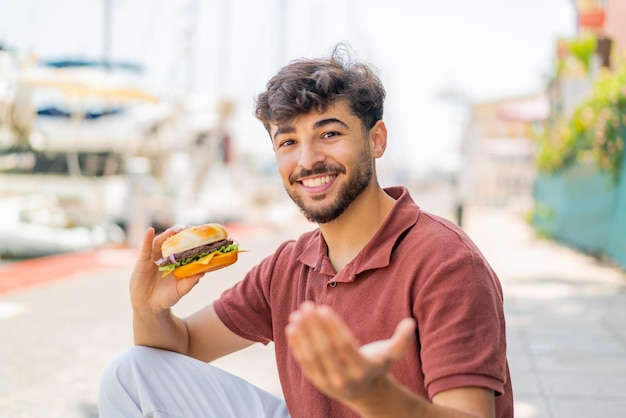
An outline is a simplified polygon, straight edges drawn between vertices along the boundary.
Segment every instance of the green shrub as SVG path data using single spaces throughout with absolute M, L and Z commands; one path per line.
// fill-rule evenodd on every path
M 614 69 L 602 69 L 594 82 L 591 94 L 575 108 L 570 118 L 559 116 L 555 117 L 548 126 L 538 137 L 539 150 L 537 160 L 539 169 L 546 172 L 554 172 L 575 161 L 594 163 L 602 170 L 610 173 L 617 182 L 624 152 L 626 133 L 626 62 L 622 59 L 615 63 Z

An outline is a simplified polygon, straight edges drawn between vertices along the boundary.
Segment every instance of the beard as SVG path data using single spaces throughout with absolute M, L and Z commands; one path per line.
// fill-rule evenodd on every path
M 295 191 L 291 191 L 286 186 L 285 188 L 289 196 L 298 207 L 307 220 L 315 223 L 322 224 L 330 222 L 338 218 L 350 205 L 367 187 L 371 182 L 373 175 L 373 162 L 367 148 L 360 156 L 355 168 L 355 171 L 345 184 L 339 189 L 338 196 L 334 201 L 323 207 L 307 207 L 302 196 Z M 341 166 L 328 166 L 324 164 L 315 165 L 312 170 L 303 170 L 296 176 L 292 176 L 288 179 L 290 184 L 294 184 L 297 178 L 328 173 L 346 173 L 345 167 Z M 314 197 L 314 200 L 319 201 L 324 200 L 328 195 L 324 194 Z

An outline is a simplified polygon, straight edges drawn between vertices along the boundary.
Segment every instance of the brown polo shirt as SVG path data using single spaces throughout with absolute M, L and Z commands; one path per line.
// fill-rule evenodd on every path
M 279 374 L 286 402 L 292 417 L 357 417 L 352 411 L 316 390 L 308 381 L 289 352 L 284 332 L 290 313 L 306 300 L 331 306 L 343 319 L 362 344 L 389 338 L 402 318 L 413 317 L 418 322 L 417 339 L 403 359 L 391 368 L 394 377 L 415 392 L 429 399 L 440 391 L 467 386 L 477 386 L 492 389 L 496 394 L 497 418 L 513 417 L 513 398 L 506 357 L 505 325 L 502 292 L 498 278 L 480 252 L 463 231 L 451 222 L 420 210 L 404 187 L 385 189 L 396 201 L 391 213 L 374 237 L 342 271 L 335 272 L 327 257 L 327 246 L 319 230 L 304 233 L 297 241 L 287 241 L 272 254 L 251 270 L 241 282 L 225 292 L 215 303 L 216 312 L 227 327 L 242 337 L 263 343 L 274 342 Z

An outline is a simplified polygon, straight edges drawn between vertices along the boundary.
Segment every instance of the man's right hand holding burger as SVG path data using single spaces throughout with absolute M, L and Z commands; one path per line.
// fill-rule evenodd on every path
M 164 259 L 163 248 L 167 248 L 173 254 L 172 243 L 185 242 L 183 252 L 195 245 L 204 245 L 207 240 L 213 242 L 227 238 L 225 229 L 218 224 L 209 224 L 209 230 L 215 233 L 216 226 L 219 233 L 208 237 L 196 237 L 199 230 L 207 231 L 207 225 L 183 228 L 179 227 L 170 228 L 157 236 L 153 228 L 149 228 L 145 234 L 130 282 L 130 288 L 135 344 L 161 348 L 186 354 L 189 350 L 187 325 L 180 319 L 170 314 L 170 309 L 197 284 L 206 272 L 225 267 L 237 261 L 238 246 L 228 239 L 226 247 L 212 248 L 206 253 L 199 254 L 193 262 L 189 263 L 182 269 L 184 277 L 180 278 L 172 273 L 173 268 L 165 272 L 156 264 Z M 193 243 L 189 242 L 191 233 Z M 228 251 L 227 256 L 221 251 Z

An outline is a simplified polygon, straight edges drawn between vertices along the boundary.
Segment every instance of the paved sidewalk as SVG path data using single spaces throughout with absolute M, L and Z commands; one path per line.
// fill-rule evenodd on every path
M 626 416 L 626 274 L 620 269 L 606 265 L 593 258 L 549 240 L 538 239 L 531 228 L 519 216 L 508 212 L 481 209 L 469 211 L 466 229 L 483 251 L 500 276 L 504 289 L 508 328 L 508 350 L 516 401 L 516 418 L 621 418 Z
M 486 255 L 500 276 L 505 290 L 509 337 L 509 353 L 516 398 L 517 418 L 621 418 L 626 414 L 626 275 L 619 269 L 605 265 L 592 258 L 551 241 L 538 239 L 520 217 L 505 211 L 469 208 L 466 212 L 465 228 Z M 0 417 L 97 418 L 97 390 L 99 376 L 107 361 L 132 343 L 127 284 L 131 269 L 132 251 L 100 252 L 101 262 L 97 270 L 80 270 L 61 280 L 0 294 L 0 357 L 3 363 L 0 369 Z M 250 251 L 242 254 L 237 264 L 206 277 L 174 310 L 181 315 L 189 313 L 218 296 L 221 291 L 238 280 L 249 267 L 287 238 L 294 235 L 293 231 L 268 227 L 240 231 L 236 238 Z M 218 365 L 247 379 L 272 392 L 281 394 L 271 348 L 258 345 L 218 361 Z M 304 229 L 310 226 L 296 223 L 296 229 Z M 0 281 L 6 280 L 0 268 Z

